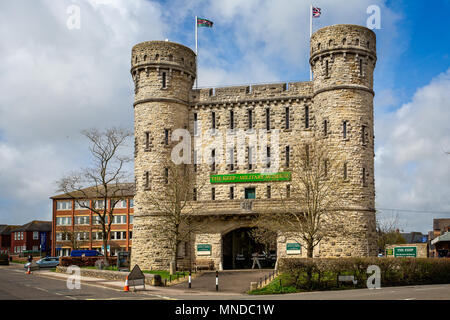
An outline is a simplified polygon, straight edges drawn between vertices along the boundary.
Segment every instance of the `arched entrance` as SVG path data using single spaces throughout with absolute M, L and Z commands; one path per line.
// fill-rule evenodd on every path
M 248 269 L 252 268 L 253 262 L 253 254 L 258 254 L 262 268 L 272 268 L 276 260 L 276 248 L 275 243 L 268 251 L 264 244 L 258 243 L 254 240 L 251 232 L 256 228 L 247 228 L 239 228 L 229 232 L 223 236 L 222 242 L 223 264 L 223 269 Z

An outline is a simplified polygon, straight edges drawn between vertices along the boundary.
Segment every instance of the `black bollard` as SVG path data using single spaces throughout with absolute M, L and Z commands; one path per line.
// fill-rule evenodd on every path
M 219 282 L 218 277 L 218 271 L 216 271 L 216 291 L 218 291 L 218 287 L 219 283 L 218 280 Z
M 191 288 L 191 271 L 189 271 L 189 276 L 188 280 L 189 286 L 187 287 Z

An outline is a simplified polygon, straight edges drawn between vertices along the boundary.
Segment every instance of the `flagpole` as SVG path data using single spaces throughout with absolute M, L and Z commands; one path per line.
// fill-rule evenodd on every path
M 309 16 L 310 18 L 310 40 L 312 36 L 312 4 L 310 4 Z M 310 81 L 312 81 L 312 68 L 310 64 Z
M 196 90 L 198 87 L 198 52 L 198 31 L 197 16 L 195 16 L 195 41 L 196 65 Z

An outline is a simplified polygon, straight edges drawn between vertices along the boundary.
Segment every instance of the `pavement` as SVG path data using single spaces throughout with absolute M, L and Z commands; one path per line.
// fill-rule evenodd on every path
M 123 292 L 124 283 L 120 281 L 115 281 L 86 277 L 82 277 L 81 284 L 81 289 L 67 289 L 67 280 L 70 275 L 45 270 L 33 271 L 32 275 L 26 275 L 23 265 L 12 265 L 10 266 L 0 266 L 0 300 L 11 299 L 80 300 L 110 300 L 121 299 L 144 300 L 148 299 L 157 300 L 304 300 L 450 300 L 450 284 L 392 287 L 386 287 L 379 289 L 360 289 L 310 292 L 275 295 L 248 295 L 243 292 L 249 289 L 249 281 L 258 281 L 261 275 L 268 274 L 268 270 L 224 271 L 219 273 L 219 292 L 215 292 L 215 272 L 208 272 L 198 277 L 192 281 L 192 288 L 188 289 L 187 282 L 169 287 L 161 287 L 147 286 L 145 291 L 141 285 L 136 292 L 132 286 L 129 292 Z

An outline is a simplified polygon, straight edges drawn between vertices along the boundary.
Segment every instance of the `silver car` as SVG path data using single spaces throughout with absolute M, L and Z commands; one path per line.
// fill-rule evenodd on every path
M 46 257 L 36 261 L 36 263 L 39 268 L 54 268 L 58 266 L 59 264 L 59 257 Z M 25 270 L 26 269 L 32 264 L 29 262 L 24 265 Z

